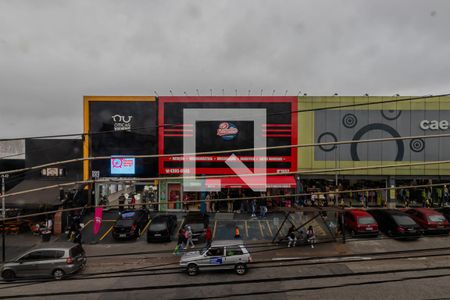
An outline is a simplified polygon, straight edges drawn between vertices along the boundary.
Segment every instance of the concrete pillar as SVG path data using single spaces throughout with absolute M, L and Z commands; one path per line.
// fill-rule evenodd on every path
M 392 188 L 393 189 L 389 189 L 387 194 L 388 198 L 387 208 L 396 208 L 396 189 L 393 188 L 396 186 L 395 177 L 391 176 L 389 176 L 387 182 L 388 180 L 388 186 Z

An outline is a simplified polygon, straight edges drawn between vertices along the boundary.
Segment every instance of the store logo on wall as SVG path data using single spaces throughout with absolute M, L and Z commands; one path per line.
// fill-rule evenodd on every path
M 449 122 L 446 120 L 440 120 L 442 121 L 434 120 L 422 120 L 420 123 L 420 128 L 423 130 L 448 130 L 449 128 Z
M 235 138 L 239 131 L 238 130 L 235 124 L 228 122 L 223 122 L 219 124 L 219 128 L 217 130 L 217 136 L 223 137 L 222 138 L 222 139 L 227 140 L 231 140 Z
M 114 125 L 114 130 L 117 131 L 127 130 L 127 131 L 131 130 L 131 121 L 133 117 L 134 116 L 125 116 L 117 114 L 115 115 L 113 115 L 112 118 Z

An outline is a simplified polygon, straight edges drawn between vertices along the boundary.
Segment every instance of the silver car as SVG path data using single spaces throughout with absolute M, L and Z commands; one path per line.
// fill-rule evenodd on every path
M 18 277 L 52 277 L 57 280 L 62 279 L 65 275 L 72 274 L 84 268 L 87 260 L 84 250 L 81 245 L 71 243 L 59 242 L 49 244 L 43 244 L 32 249 L 19 256 L 15 259 L 4 264 L 1 269 L 1 275 L 4 280 L 11 281 Z
M 248 263 L 251 263 L 252 259 L 248 251 L 245 247 L 242 241 L 236 240 L 228 240 L 224 241 L 217 241 L 213 242 L 210 248 L 199 251 L 185 253 L 181 258 L 180 262 L 180 266 L 186 269 L 189 275 L 196 275 L 200 269 L 234 269 L 238 275 L 244 275 L 246 272 Z

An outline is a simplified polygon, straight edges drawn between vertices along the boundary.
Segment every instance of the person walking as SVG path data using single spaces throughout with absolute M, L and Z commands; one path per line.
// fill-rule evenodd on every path
M 449 191 L 446 185 L 444 185 L 443 196 L 443 205 L 447 206 L 449 201 Z
M 295 247 L 297 240 L 296 236 L 295 235 L 295 226 L 293 225 L 289 228 L 287 236 L 288 240 L 288 247 Z
M 174 250 L 174 254 L 177 255 L 179 255 L 181 251 L 185 250 L 184 249 L 185 241 L 185 232 L 184 228 L 181 228 L 178 233 L 178 239 L 177 244 Z
M 212 243 L 212 232 L 210 227 L 208 226 L 210 225 L 206 225 L 205 232 L 205 238 L 206 244 L 206 248 L 210 248 Z
M 192 229 L 190 226 L 187 226 L 185 233 L 186 241 L 186 248 L 187 250 L 190 244 L 191 246 L 191 248 L 195 248 L 195 244 L 193 243 L 192 236 L 193 236 Z
M 256 217 L 256 199 L 253 199 L 251 203 L 251 217 L 254 218 Z
M 313 247 L 314 249 L 314 246 L 316 241 L 316 237 L 312 226 L 309 226 L 307 232 L 306 231 L 307 240 L 310 244 L 312 249 Z

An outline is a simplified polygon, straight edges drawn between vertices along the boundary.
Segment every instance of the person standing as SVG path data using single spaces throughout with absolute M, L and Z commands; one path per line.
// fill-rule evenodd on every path
M 210 248 L 212 243 L 212 231 L 210 227 L 208 226 L 210 225 L 206 225 L 205 232 L 205 238 L 206 244 L 206 248 Z
M 449 197 L 449 191 L 446 185 L 444 185 L 443 198 L 444 205 L 448 206 L 446 205 L 448 205 Z
M 235 230 L 235 234 L 234 238 L 236 239 L 240 239 L 240 229 L 236 224 Z
M 185 241 L 185 232 L 184 228 L 181 228 L 178 233 L 178 239 L 177 244 L 175 248 L 174 253 L 175 255 L 179 255 L 181 251 L 185 250 L 184 249 Z
M 310 244 L 312 249 L 313 248 L 314 248 L 315 243 L 316 241 L 316 237 L 312 226 L 309 226 L 307 231 L 306 234 L 307 240 Z
M 122 212 L 124 210 L 125 198 L 124 194 L 122 193 L 119 197 L 118 202 L 119 200 L 119 212 Z
M 256 199 L 253 199 L 251 203 L 251 212 L 252 212 L 251 216 L 252 218 L 256 217 Z

